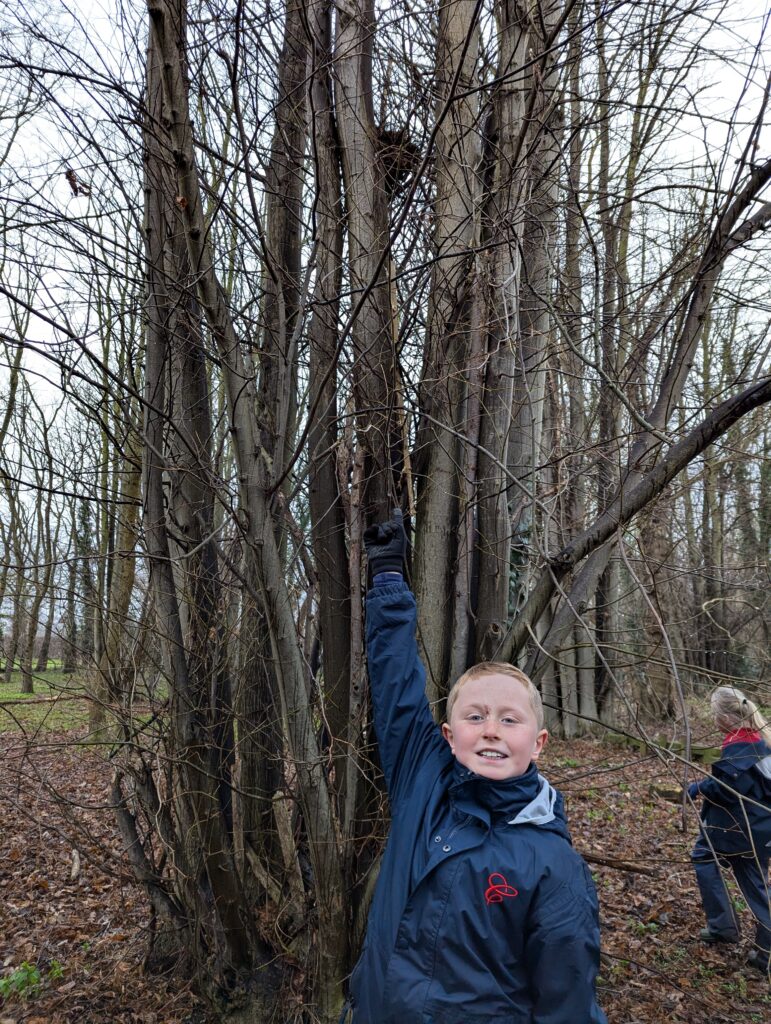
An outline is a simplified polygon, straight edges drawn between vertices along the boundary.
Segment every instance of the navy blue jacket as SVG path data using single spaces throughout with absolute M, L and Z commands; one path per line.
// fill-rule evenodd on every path
M 712 764 L 712 778 L 702 780 L 698 785 L 703 801 L 701 814 L 702 828 L 716 852 L 728 855 L 754 855 L 757 850 L 763 856 L 768 856 L 768 845 L 771 841 L 771 748 L 761 739 L 756 742 L 745 740 L 729 742 L 723 747 L 720 759 Z
M 482 778 L 458 763 L 434 722 L 424 692 L 425 676 L 415 643 L 416 614 L 414 598 L 403 582 L 375 587 L 367 602 L 368 663 L 379 748 L 391 804 L 392 824 L 373 901 L 363 951 L 349 983 L 354 1024 L 607 1024 L 596 1003 L 594 988 L 599 961 L 599 931 L 596 893 L 586 865 L 570 844 L 560 797 L 532 765 L 524 775 L 500 782 Z

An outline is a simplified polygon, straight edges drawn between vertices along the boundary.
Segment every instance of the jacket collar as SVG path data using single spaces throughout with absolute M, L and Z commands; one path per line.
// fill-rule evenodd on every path
M 462 814 L 468 814 L 480 820 L 487 826 L 506 823 L 513 825 L 527 824 L 544 825 L 555 822 L 565 823 L 559 795 L 538 772 L 533 762 L 524 774 L 510 779 L 492 780 L 477 774 L 455 761 L 453 768 L 453 777 L 449 790 L 449 798 L 455 810 Z
M 760 731 L 745 728 L 741 728 L 726 735 L 723 740 L 722 745 L 724 747 L 730 744 L 739 742 L 758 743 L 761 739 Z
M 771 749 L 761 737 L 757 743 L 744 740 L 734 740 L 723 747 L 720 759 L 714 764 L 722 773 L 732 778 L 736 778 L 740 774 L 753 768 L 757 767 L 764 776 L 771 779 Z

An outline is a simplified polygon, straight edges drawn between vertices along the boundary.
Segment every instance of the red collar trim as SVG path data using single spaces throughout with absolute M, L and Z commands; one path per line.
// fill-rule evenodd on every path
M 742 728 L 726 735 L 722 744 L 723 747 L 731 743 L 738 742 L 750 742 L 755 743 L 760 741 L 760 732 L 750 729 Z

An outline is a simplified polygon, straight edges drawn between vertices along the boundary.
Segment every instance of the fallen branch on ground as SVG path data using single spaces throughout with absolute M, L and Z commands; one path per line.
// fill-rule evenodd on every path
M 609 867 L 619 870 L 643 874 L 653 876 L 657 874 L 657 869 L 652 867 L 643 866 L 634 862 L 614 857 L 610 857 L 581 850 L 578 851 L 587 862 Z

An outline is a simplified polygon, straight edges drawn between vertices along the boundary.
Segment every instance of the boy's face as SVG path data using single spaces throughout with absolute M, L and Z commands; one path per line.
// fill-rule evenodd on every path
M 454 705 L 450 721 L 442 726 L 442 732 L 459 762 L 479 775 L 492 779 L 502 780 L 522 775 L 539 756 L 548 735 L 545 729 L 539 729 L 526 687 L 517 680 L 506 675 L 494 674 L 471 679 L 461 687 Z

